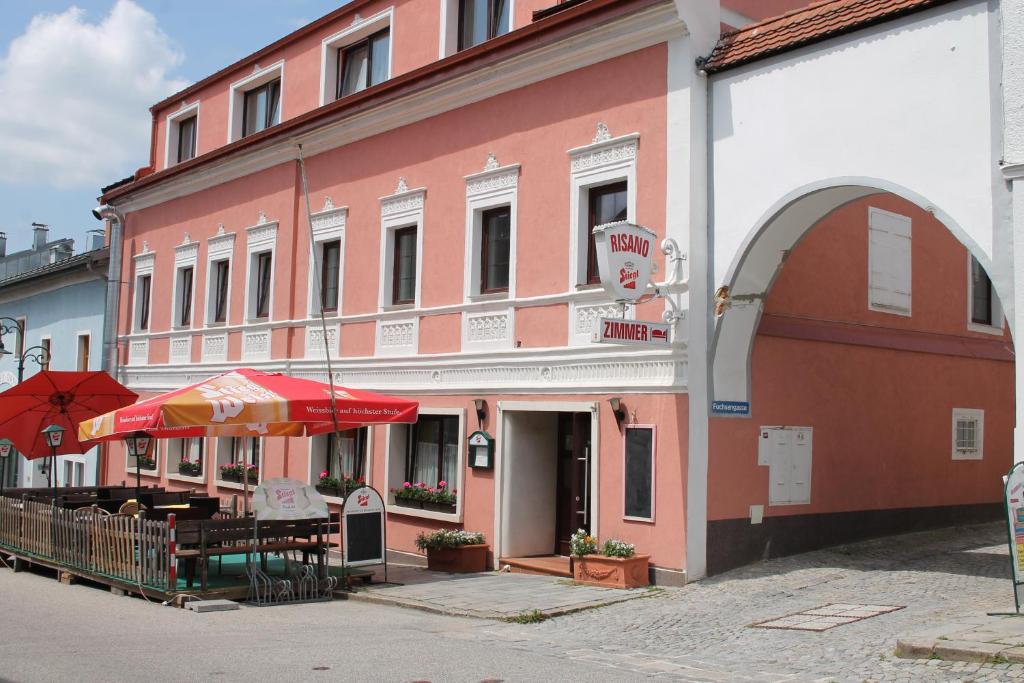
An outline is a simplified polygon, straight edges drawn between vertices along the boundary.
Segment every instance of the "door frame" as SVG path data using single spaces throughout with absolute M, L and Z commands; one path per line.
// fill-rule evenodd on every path
M 497 401 L 495 465 L 495 489 L 493 541 L 492 550 L 496 567 L 504 551 L 502 529 L 507 511 L 504 504 L 504 483 L 510 459 L 506 457 L 503 435 L 505 430 L 505 412 L 526 412 L 591 413 L 591 449 L 590 488 L 591 534 L 598 538 L 600 501 L 599 491 L 600 455 L 600 414 L 598 401 Z

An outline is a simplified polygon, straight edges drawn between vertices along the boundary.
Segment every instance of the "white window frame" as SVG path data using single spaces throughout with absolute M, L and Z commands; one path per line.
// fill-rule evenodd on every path
M 162 439 L 152 439 L 151 453 L 155 463 L 156 469 L 150 470 L 140 468 L 140 476 L 160 477 L 161 469 L 161 461 L 163 458 L 163 448 L 161 447 Z M 136 471 L 134 459 L 128 452 L 127 448 L 124 449 L 125 465 L 125 471 L 134 475 Z
M 339 240 L 338 309 L 331 317 L 340 316 L 342 311 L 345 253 L 345 239 L 348 207 L 337 208 L 327 208 L 311 215 L 311 226 L 313 238 L 309 253 L 309 266 L 307 296 L 307 310 L 310 317 L 319 317 L 321 305 L 319 293 L 315 284 L 320 275 L 324 243 Z
M 314 459 L 322 457 L 326 458 L 326 454 L 318 452 L 324 450 L 328 434 L 310 436 L 307 452 L 308 480 L 311 486 L 316 486 L 319 481 L 319 473 L 322 469 Z M 374 438 L 375 430 L 373 425 L 367 425 L 366 451 L 364 462 L 364 470 L 363 474 L 368 486 L 372 480 Z M 339 497 L 324 495 L 325 500 L 330 503 L 341 504 L 344 500 Z M 325 460 L 323 467 L 327 466 Z
M 279 123 L 286 121 L 284 105 L 285 101 L 285 60 L 281 60 L 262 69 L 257 64 L 254 68 L 254 72 L 249 76 L 231 84 L 229 94 L 228 131 L 227 142 L 231 143 L 242 138 L 243 127 L 244 99 L 246 93 L 276 79 L 280 79 L 280 114 Z
M 246 322 L 268 322 L 273 320 L 274 315 L 275 291 L 276 287 L 275 274 L 277 263 L 276 248 L 278 231 L 278 221 L 267 221 L 261 214 L 261 222 L 256 225 L 246 229 L 247 243 L 245 299 L 244 316 Z M 257 291 L 255 286 L 257 256 L 267 252 L 271 252 L 271 271 L 268 316 L 264 319 L 255 317 Z
M 183 104 L 182 108 L 166 116 L 165 153 L 164 168 L 169 168 L 180 163 L 176 157 L 177 150 L 180 138 L 180 123 L 194 115 L 196 119 L 196 149 L 193 158 L 199 155 L 199 117 L 200 103 L 197 101 L 190 105 Z
M 392 78 L 392 70 L 394 22 L 394 7 L 392 6 L 364 19 L 360 19 L 358 13 L 349 27 L 324 39 L 321 46 L 321 83 L 319 104 L 322 106 L 336 100 L 337 86 L 339 76 L 337 67 L 338 63 L 337 52 L 387 28 L 391 30 L 389 42 L 387 79 Z
M 464 269 L 464 302 L 497 299 L 516 299 L 516 262 L 518 195 L 519 164 L 512 164 L 465 176 L 466 190 L 465 263 L 469 266 Z M 510 207 L 509 283 L 507 292 L 484 294 L 480 292 L 481 274 L 482 216 L 485 211 L 505 206 Z
M 1003 337 L 1005 320 L 1002 306 L 993 284 L 990 285 L 992 301 L 992 325 L 973 322 L 973 292 L 974 286 L 972 271 L 974 256 L 968 251 L 967 258 L 967 326 L 970 331 L 979 332 Z M 984 264 L 979 263 L 984 270 Z M 988 277 L 991 283 L 991 276 Z
M 458 53 L 459 29 L 459 12 L 460 4 L 459 0 L 440 0 L 440 23 L 439 60 Z M 515 15 L 516 7 L 515 0 L 509 0 L 509 25 L 508 34 L 516 29 L 515 22 Z
M 465 408 L 421 407 L 418 415 L 458 416 L 459 449 L 457 461 L 457 484 L 453 488 L 458 491 L 455 513 L 448 513 L 395 506 L 392 493 L 385 493 L 386 510 L 390 514 L 459 523 L 463 522 L 464 498 L 465 494 L 464 485 L 466 461 L 467 439 L 466 430 L 467 422 Z M 408 430 L 411 425 L 386 425 L 385 448 L 385 491 L 403 486 L 404 480 Z
M 910 217 L 874 207 L 868 207 L 868 282 L 867 293 L 869 310 L 884 313 L 906 317 L 912 317 L 912 267 L 913 259 L 912 254 L 913 244 L 912 221 Z M 890 234 L 890 231 L 876 226 L 876 219 L 881 219 L 898 222 L 906 226 L 907 239 L 910 244 L 907 261 L 905 264 L 908 287 L 906 308 L 897 307 L 878 303 L 873 295 L 872 274 L 874 272 L 877 258 L 872 238 L 874 233 Z
M 224 326 L 230 323 L 231 301 L 231 284 L 233 269 L 233 253 L 236 233 L 224 233 L 222 225 L 217 234 L 207 240 L 207 260 L 205 290 L 204 322 L 207 327 L 217 327 Z M 222 260 L 228 260 L 229 268 L 228 288 L 224 323 L 219 323 L 212 321 L 216 311 L 216 298 L 214 270 L 215 263 Z
M 227 459 L 222 462 L 221 457 L 222 449 L 230 449 L 230 439 L 235 437 L 213 437 L 215 447 L 212 465 L 214 469 L 211 476 L 217 487 L 241 490 L 245 488 L 244 482 L 236 482 L 220 479 L 220 465 L 230 463 L 230 451 Z M 248 448 L 247 441 L 252 438 L 258 438 L 260 451 L 258 467 L 259 473 L 258 481 L 249 483 L 247 487 L 251 490 L 260 484 L 264 478 L 264 465 L 267 440 L 263 437 L 257 437 L 253 435 L 237 437 L 243 439 L 243 449 Z M 208 465 L 204 464 L 204 468 L 209 470 Z
M 166 439 L 165 444 L 165 461 L 166 475 L 168 479 L 183 481 L 193 483 L 206 483 L 209 470 L 209 440 L 205 437 L 188 437 L 184 439 Z M 186 441 L 192 442 L 194 439 L 203 441 L 203 449 L 202 468 L 200 476 L 196 477 L 180 474 L 177 470 L 177 464 L 180 460 L 181 452 L 181 442 Z M 175 461 L 172 467 L 171 458 L 175 457 Z
M 132 295 L 132 331 L 137 333 L 153 331 L 153 314 L 152 297 L 155 280 L 154 276 L 155 266 L 155 253 L 144 249 L 144 251 L 134 257 L 134 285 Z M 138 295 L 140 280 L 146 276 L 150 276 L 149 299 L 148 303 L 149 317 L 147 329 L 142 330 L 139 326 L 142 309 Z
M 88 371 L 91 366 L 92 346 L 92 334 L 90 330 L 79 330 L 76 334 L 76 355 L 75 370 L 81 370 L 82 352 L 82 338 L 88 338 L 88 352 L 85 358 L 85 371 Z
M 419 309 L 421 305 L 422 288 L 424 225 L 425 187 L 409 190 L 401 190 L 391 195 L 380 198 L 381 208 L 380 272 L 379 287 L 379 311 L 394 310 Z M 416 291 L 413 304 L 394 304 L 392 300 L 394 240 L 395 230 L 414 226 L 417 230 L 416 251 Z
M 615 137 L 605 137 L 607 130 L 599 126 L 599 132 L 593 143 L 566 151 L 570 159 L 570 204 L 569 229 L 570 261 L 568 291 L 599 288 L 599 285 L 591 285 L 586 282 L 587 266 L 587 233 L 590 189 L 622 181 L 627 182 L 627 221 L 636 223 L 637 161 L 640 134 L 636 133 Z
M 195 326 L 196 290 L 198 271 L 198 260 L 199 242 L 190 240 L 186 233 L 183 243 L 175 248 L 175 265 L 172 296 L 172 309 L 171 328 L 177 330 L 184 330 L 191 329 Z M 179 300 L 179 291 L 181 283 L 182 273 L 186 268 L 192 268 L 191 314 L 187 325 L 180 325 L 180 316 L 183 302 Z
M 984 409 L 953 408 L 952 415 L 952 431 L 951 456 L 953 460 L 982 460 L 984 455 Z M 971 420 L 976 422 L 975 434 L 977 448 L 972 451 L 964 451 L 958 447 L 957 438 L 958 424 L 961 420 L 966 421 Z

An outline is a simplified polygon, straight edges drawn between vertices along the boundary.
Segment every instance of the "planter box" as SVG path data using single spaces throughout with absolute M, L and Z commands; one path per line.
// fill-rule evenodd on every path
M 202 472 L 201 467 L 198 472 L 179 466 L 178 470 L 178 474 L 183 476 L 194 477 L 202 477 Z
M 318 484 L 315 487 L 318 492 L 325 496 L 340 497 L 338 498 L 344 497 L 341 487 L 335 487 L 323 486 Z
M 574 580 L 578 583 L 611 587 L 624 588 L 643 587 L 649 585 L 649 575 L 648 571 L 649 555 L 635 555 L 630 558 L 608 557 L 601 555 L 587 555 L 572 558 Z
M 422 504 L 423 509 L 433 511 L 451 514 L 454 514 L 456 510 L 455 504 L 440 503 L 429 501 L 424 501 Z
M 239 483 L 243 482 L 242 475 L 232 473 L 228 473 L 222 472 L 220 475 L 221 480 L 225 481 L 229 481 Z M 258 477 L 249 477 L 249 484 L 258 484 Z
M 487 570 L 487 562 L 489 551 L 489 544 L 479 544 L 475 545 L 467 545 L 454 548 L 427 551 L 428 570 L 457 573 L 483 572 Z
M 396 498 L 395 503 L 396 506 L 409 508 L 414 509 L 423 509 L 423 501 Z

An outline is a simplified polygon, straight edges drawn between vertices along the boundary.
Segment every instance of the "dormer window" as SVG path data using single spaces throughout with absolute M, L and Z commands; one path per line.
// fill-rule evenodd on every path
M 197 116 L 192 116 L 181 121 L 178 125 L 178 141 L 176 158 L 178 163 L 189 160 L 195 157 L 196 153 Z
M 458 47 L 460 51 L 474 46 L 508 32 L 510 23 L 510 4 L 508 0 L 459 0 L 459 40 Z
M 280 123 L 280 91 L 281 83 L 280 79 L 276 79 L 246 92 L 244 96 L 243 123 L 242 138 Z
M 165 167 L 170 167 L 194 158 L 197 154 L 198 130 L 199 102 L 188 105 L 184 105 L 177 111 L 168 115 L 166 119 L 166 134 Z
M 336 97 L 340 98 L 354 93 L 387 80 L 389 76 L 390 29 L 386 28 L 356 43 L 337 51 L 337 72 L 339 76 Z

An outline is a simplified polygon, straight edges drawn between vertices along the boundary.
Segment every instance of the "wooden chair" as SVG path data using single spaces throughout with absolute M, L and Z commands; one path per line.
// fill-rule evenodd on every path
M 127 501 L 120 505 L 117 514 L 127 516 L 136 516 L 140 510 L 146 510 L 145 506 L 140 504 L 135 501 Z

